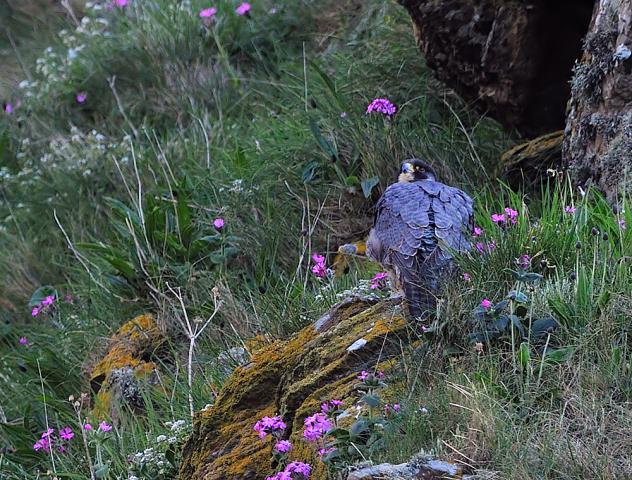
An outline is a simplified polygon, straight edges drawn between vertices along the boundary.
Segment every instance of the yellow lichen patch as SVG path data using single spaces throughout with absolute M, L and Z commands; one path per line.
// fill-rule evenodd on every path
M 145 380 L 150 378 L 156 370 L 155 363 L 147 360 L 161 347 L 165 339 L 156 323 L 151 315 L 146 314 L 138 316 L 121 326 L 109 341 L 107 353 L 95 366 L 92 370 L 90 381 L 95 397 L 94 413 L 100 417 L 113 415 L 115 396 L 113 390 L 113 375 L 118 374 L 131 376 L 132 380 Z
M 327 479 L 325 467 L 316 456 L 317 449 L 302 438 L 304 418 L 318 411 L 323 402 L 334 398 L 344 401 L 346 409 L 353 407 L 359 397 L 357 374 L 362 370 L 387 369 L 401 351 L 401 345 L 409 340 L 405 332 L 405 322 L 398 308 L 388 301 L 376 305 L 358 300 L 353 300 L 337 307 L 327 328 L 317 332 L 313 326 L 308 326 L 289 339 L 262 346 L 253 355 L 250 363 L 238 368 L 224 386 L 212 408 L 196 416 L 193 435 L 185 447 L 179 476 L 180 480 L 262 479 L 281 468 L 272 464 L 272 441 L 261 442 L 253 430 L 254 424 L 263 416 L 281 415 L 289 428 L 284 434 L 295 444 L 289 459 L 309 462 L 314 469 L 313 479 Z M 366 341 L 361 348 L 349 349 L 360 337 Z

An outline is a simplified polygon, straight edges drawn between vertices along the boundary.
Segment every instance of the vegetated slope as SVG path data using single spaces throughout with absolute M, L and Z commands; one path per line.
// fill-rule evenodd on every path
M 189 425 L 189 392 L 197 410 L 212 402 L 231 366 L 216 359 L 257 332 L 267 338 L 288 335 L 312 321 L 378 267 L 355 261 L 348 276 L 321 281 L 310 273 L 311 253 L 332 254 L 342 242 L 362 239 L 370 223 L 372 203 L 395 177 L 401 159 L 416 155 L 431 160 L 447 183 L 457 184 L 477 196 L 479 224 L 486 230 L 480 251 L 462 261 L 473 282 L 455 281 L 440 309 L 441 333 L 412 371 L 402 362 L 402 427 L 374 457 L 396 461 L 423 448 L 472 466 L 516 473 L 516 478 L 545 475 L 569 478 L 601 472 L 614 477 L 625 466 L 626 439 L 629 363 L 626 310 L 629 300 L 629 231 L 623 228 L 628 212 L 615 214 L 591 194 L 577 203 L 577 213 L 563 213 L 577 201 L 558 185 L 530 212 L 520 197 L 498 189 L 487 173 L 509 141 L 493 122 L 472 115 L 461 101 L 431 78 L 417 52 L 405 13 L 391 2 L 254 2 L 248 16 L 235 13 L 236 2 L 220 1 L 213 16 L 200 16 L 204 2 L 136 1 L 86 4 L 85 11 L 73 10 L 79 25 L 68 24 L 53 46 L 41 45 L 37 62 L 22 52 L 30 77 L 5 100 L 13 105 L 0 118 L 0 274 L 2 387 L 0 391 L 0 466 L 16 478 L 36 478 L 38 471 L 90 475 L 90 466 L 112 478 L 130 475 L 172 478 Z M 171 340 L 145 360 L 158 366 L 160 384 L 133 384 L 146 413 L 129 415 L 124 400 L 114 430 L 97 432 L 100 421 L 112 421 L 91 412 L 89 373 L 108 344 L 107 337 L 133 315 L 151 310 Z M 515 282 L 507 270 L 521 254 L 530 254 L 530 267 L 546 276 L 528 295 L 538 315 L 554 314 L 561 326 L 559 366 L 543 362 L 536 349 L 520 361 L 506 338 L 478 354 L 469 348 L 467 336 L 482 327 L 470 322 L 471 312 L 485 296 L 498 303 Z M 208 319 L 219 298 L 223 306 L 194 347 L 191 390 L 187 382 L 187 340 L 180 321 Z M 32 449 L 42 432 L 69 426 L 75 431 L 65 453 Z M 399 107 L 392 119 L 365 111 L 375 97 L 387 97 Z M 521 213 L 517 226 L 491 224 L 490 215 L 510 206 Z M 94 427 L 86 454 L 78 432 L 86 421 Z M 441 356 L 446 345 L 457 345 L 460 357 Z M 177 439 L 168 444 L 154 441 L 162 435 Z M 128 456 L 154 448 L 129 464 Z M 571 447 L 559 439 L 575 434 Z M 486 184 L 497 194 L 484 195 Z M 420 417 L 421 405 L 432 414 Z

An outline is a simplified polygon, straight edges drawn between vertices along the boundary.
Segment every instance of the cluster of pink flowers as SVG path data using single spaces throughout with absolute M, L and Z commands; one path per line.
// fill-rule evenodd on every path
M 327 414 L 329 414 L 339 409 L 343 404 L 343 402 L 339 400 L 334 399 L 327 402 L 324 402 L 321 406 L 321 412 Z
M 527 270 L 529 268 L 531 260 L 530 256 L 527 254 L 523 254 L 519 257 L 515 261 L 519 268 L 523 270 Z
M 105 433 L 111 431 L 113 427 L 111 425 L 104 421 L 103 421 L 99 423 L 98 427 L 98 431 L 101 432 Z M 83 425 L 83 429 L 87 431 L 94 431 L 94 427 L 89 423 L 87 423 Z
M 34 307 L 33 308 L 31 312 L 32 317 L 37 317 L 41 312 L 45 310 L 55 302 L 55 297 L 54 295 L 50 295 L 46 297 L 36 306 Z
M 363 370 L 358 374 L 357 378 L 363 381 L 369 378 L 371 375 L 370 373 L 364 370 Z M 375 373 L 375 378 L 380 379 L 384 379 L 385 375 L 383 371 L 379 371 Z
M 385 98 L 375 98 L 368 106 L 366 112 L 368 114 L 374 112 L 382 113 L 384 115 L 390 118 L 390 117 L 394 116 L 397 111 L 397 107 L 389 100 Z
M 56 430 L 49 428 L 43 432 L 39 440 L 33 445 L 33 449 L 37 452 L 41 451 L 49 454 L 55 445 L 59 451 L 63 453 L 66 452 L 68 442 L 74 438 L 74 433 L 71 427 L 67 426 L 59 430 L 57 438 L 54 434 Z
M 301 462 L 295 461 L 287 465 L 283 471 L 279 472 L 272 476 L 266 477 L 266 480 L 292 480 L 298 478 L 303 478 L 308 479 L 311 473 L 311 465 Z M 299 475 L 300 477 L 293 476 L 293 474 Z
M 255 423 L 254 429 L 258 434 L 261 439 L 265 438 L 269 434 L 276 435 L 280 435 L 288 427 L 283 421 L 280 416 L 271 417 L 265 416 L 260 420 Z
M 203 20 L 206 25 L 210 25 L 211 22 L 215 17 L 219 10 L 214 6 L 204 8 L 199 11 L 199 17 Z M 244 16 L 249 16 L 252 8 L 251 4 L 247 2 L 242 2 L 236 7 L 235 12 L 237 15 Z
M 307 417 L 304 421 L 305 426 L 303 434 L 304 438 L 313 443 L 322 437 L 334 426 L 325 413 L 315 413 L 314 415 Z
M 371 279 L 370 284 L 370 288 L 373 289 L 383 289 L 387 287 L 386 281 L 388 278 L 388 273 L 384 272 L 379 272 L 381 273 L 378 273 Z
M 320 278 L 324 278 L 327 274 L 327 269 L 325 263 L 325 257 L 321 255 L 317 254 L 312 254 L 312 260 L 314 261 L 315 265 L 312 266 L 311 270 L 314 275 Z
M 283 453 L 283 454 L 287 453 L 292 449 L 292 445 L 290 441 L 286 440 L 281 440 L 276 443 L 276 444 L 274 448 L 275 451 L 279 453 Z
M 488 299 L 486 298 L 481 301 L 480 306 L 484 308 L 484 309 L 488 309 L 491 308 L 492 304 L 492 302 Z
M 492 214 L 491 217 L 492 222 L 499 224 L 508 224 L 506 223 L 516 224 L 519 212 L 508 207 L 504 209 L 505 213 L 499 214 Z

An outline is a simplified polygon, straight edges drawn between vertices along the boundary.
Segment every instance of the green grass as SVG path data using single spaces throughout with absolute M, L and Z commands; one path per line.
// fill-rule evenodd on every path
M 284 338 L 315 319 L 337 300 L 335 295 L 369 277 L 377 268 L 361 262 L 326 288 L 309 274 L 311 253 L 333 254 L 340 244 L 364 238 L 371 224 L 373 203 L 396 175 L 401 160 L 415 155 L 431 160 L 445 182 L 457 185 L 477 196 L 477 222 L 485 229 L 484 241 L 498 243 L 491 255 L 470 255 L 459 260 L 473 282 L 452 282 L 441 306 L 438 339 L 425 355 L 404 351 L 402 361 L 418 365 L 402 382 L 403 430 L 376 460 L 401 461 L 423 449 L 472 465 L 524 478 L 617 478 L 616 463 L 631 452 L 624 433 L 629 422 L 630 356 L 625 318 L 630 306 L 630 230 L 621 230 L 610 207 L 593 192 L 578 200 L 564 183 L 545 187 L 542 199 L 527 199 L 498 185 L 488 174 L 512 139 L 493 122 L 478 115 L 430 75 L 415 45 L 406 13 L 393 2 L 369 1 L 356 10 L 332 1 L 257 2 L 250 19 L 232 15 L 233 1 L 219 1 L 217 21 L 206 29 L 196 14 L 205 2 L 133 1 L 126 10 L 85 10 L 91 20 L 77 32 L 71 23 L 56 40 L 42 34 L 36 48 L 21 48 L 21 58 L 30 68 L 31 84 L 10 94 L 23 102 L 13 115 L 0 116 L 0 357 L 3 371 L 0 382 L 0 469 L 17 478 L 34 478 L 52 468 L 51 457 L 33 452 L 32 446 L 47 424 L 78 426 L 70 396 L 89 392 L 86 371 L 106 349 L 108 336 L 123 322 L 140 312 L 153 311 L 173 340 L 161 364 L 161 380 L 170 394 L 169 402 L 150 388 L 143 392 L 149 412 L 144 417 L 122 414 L 123 420 L 109 440 L 89 447 L 94 464 L 98 450 L 109 467 L 105 478 L 127 478 L 127 456 L 154 445 L 156 436 L 169 433 L 164 420 L 187 419 L 186 340 L 175 317 L 183 314 L 169 287 L 183 289 L 190 318 L 209 316 L 213 287 L 218 287 L 224 306 L 196 347 L 193 395 L 196 409 L 210 402 L 227 373 L 214 362 L 219 353 L 258 333 Z M 475 354 L 466 339 L 476 328 L 471 313 L 483 297 L 498 302 L 514 287 L 514 258 L 529 252 L 534 270 L 545 275 L 528 294 L 534 316 L 553 315 L 560 323 L 556 347 L 568 348 L 569 358 L 557 366 L 543 361 L 535 349 L 521 371 L 514 371 L 517 351 L 504 339 Z M 53 315 L 31 319 L 27 302 L 42 284 L 77 297 L 74 304 L 63 304 Z M 90 472 L 82 447 L 56 457 L 55 470 L 60 478 L 83 478 Z M 367 103 L 382 95 L 398 104 L 399 113 L 390 121 L 365 114 Z M 507 206 L 521 212 L 521 222 L 505 231 L 492 224 L 488 217 Z M 218 234 L 212 220 L 224 217 L 227 226 Z M 563 206 L 577 203 L 575 216 L 564 214 Z M 21 335 L 30 338 L 29 348 L 16 344 Z M 84 90 L 89 96 L 83 105 L 74 96 Z M 425 405 L 430 413 L 419 415 L 417 407 Z M 77 56 L 68 64 L 69 47 Z M 443 355 L 448 346 L 459 355 Z

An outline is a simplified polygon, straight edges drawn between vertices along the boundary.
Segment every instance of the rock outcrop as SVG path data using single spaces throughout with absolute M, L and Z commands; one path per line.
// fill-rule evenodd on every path
M 350 300 L 342 303 L 314 325 L 310 325 L 289 339 L 268 344 L 253 352 L 251 362 L 238 368 L 224 386 L 212 407 L 198 414 L 194 422 L 194 431 L 184 449 L 179 480 L 261 480 L 275 472 L 272 456 L 273 442 L 260 440 L 252 426 L 264 416 L 281 415 L 287 425 L 286 436 L 294 445 L 289 459 L 312 463 L 314 467 L 312 480 L 326 479 L 324 464 L 317 459 L 315 449 L 302 438 L 304 419 L 318 410 L 323 402 L 334 398 L 343 400 L 348 408 L 356 402 L 358 393 L 355 389 L 357 373 L 362 370 L 388 369 L 389 360 L 401 353 L 401 345 L 409 342 L 406 323 L 399 306 L 389 302 L 375 303 L 370 300 Z
M 569 80 L 574 62 L 581 55 L 581 41 L 588 29 L 594 0 L 560 0 L 552 2 L 540 0 L 398 0 L 411 14 L 417 40 L 428 64 L 441 80 L 466 99 L 507 127 L 514 128 L 525 137 L 532 137 L 563 128 L 566 102 L 570 96 Z
M 90 383 L 94 399 L 94 415 L 98 418 L 116 418 L 119 405 L 123 402 L 132 407 L 141 406 L 143 402 L 141 392 L 141 383 L 147 383 L 152 384 L 156 382 L 156 365 L 151 359 L 160 351 L 166 339 L 152 316 L 147 314 L 138 316 L 124 324 L 110 339 L 107 353 L 93 368 L 90 377 Z
M 572 97 L 569 103 L 569 110 L 566 129 L 563 155 L 565 163 L 571 170 L 579 184 L 595 184 L 614 204 L 624 191 L 628 196 L 632 191 L 632 0 L 597 0 L 585 44 L 584 52 L 576 68 L 572 83 Z

